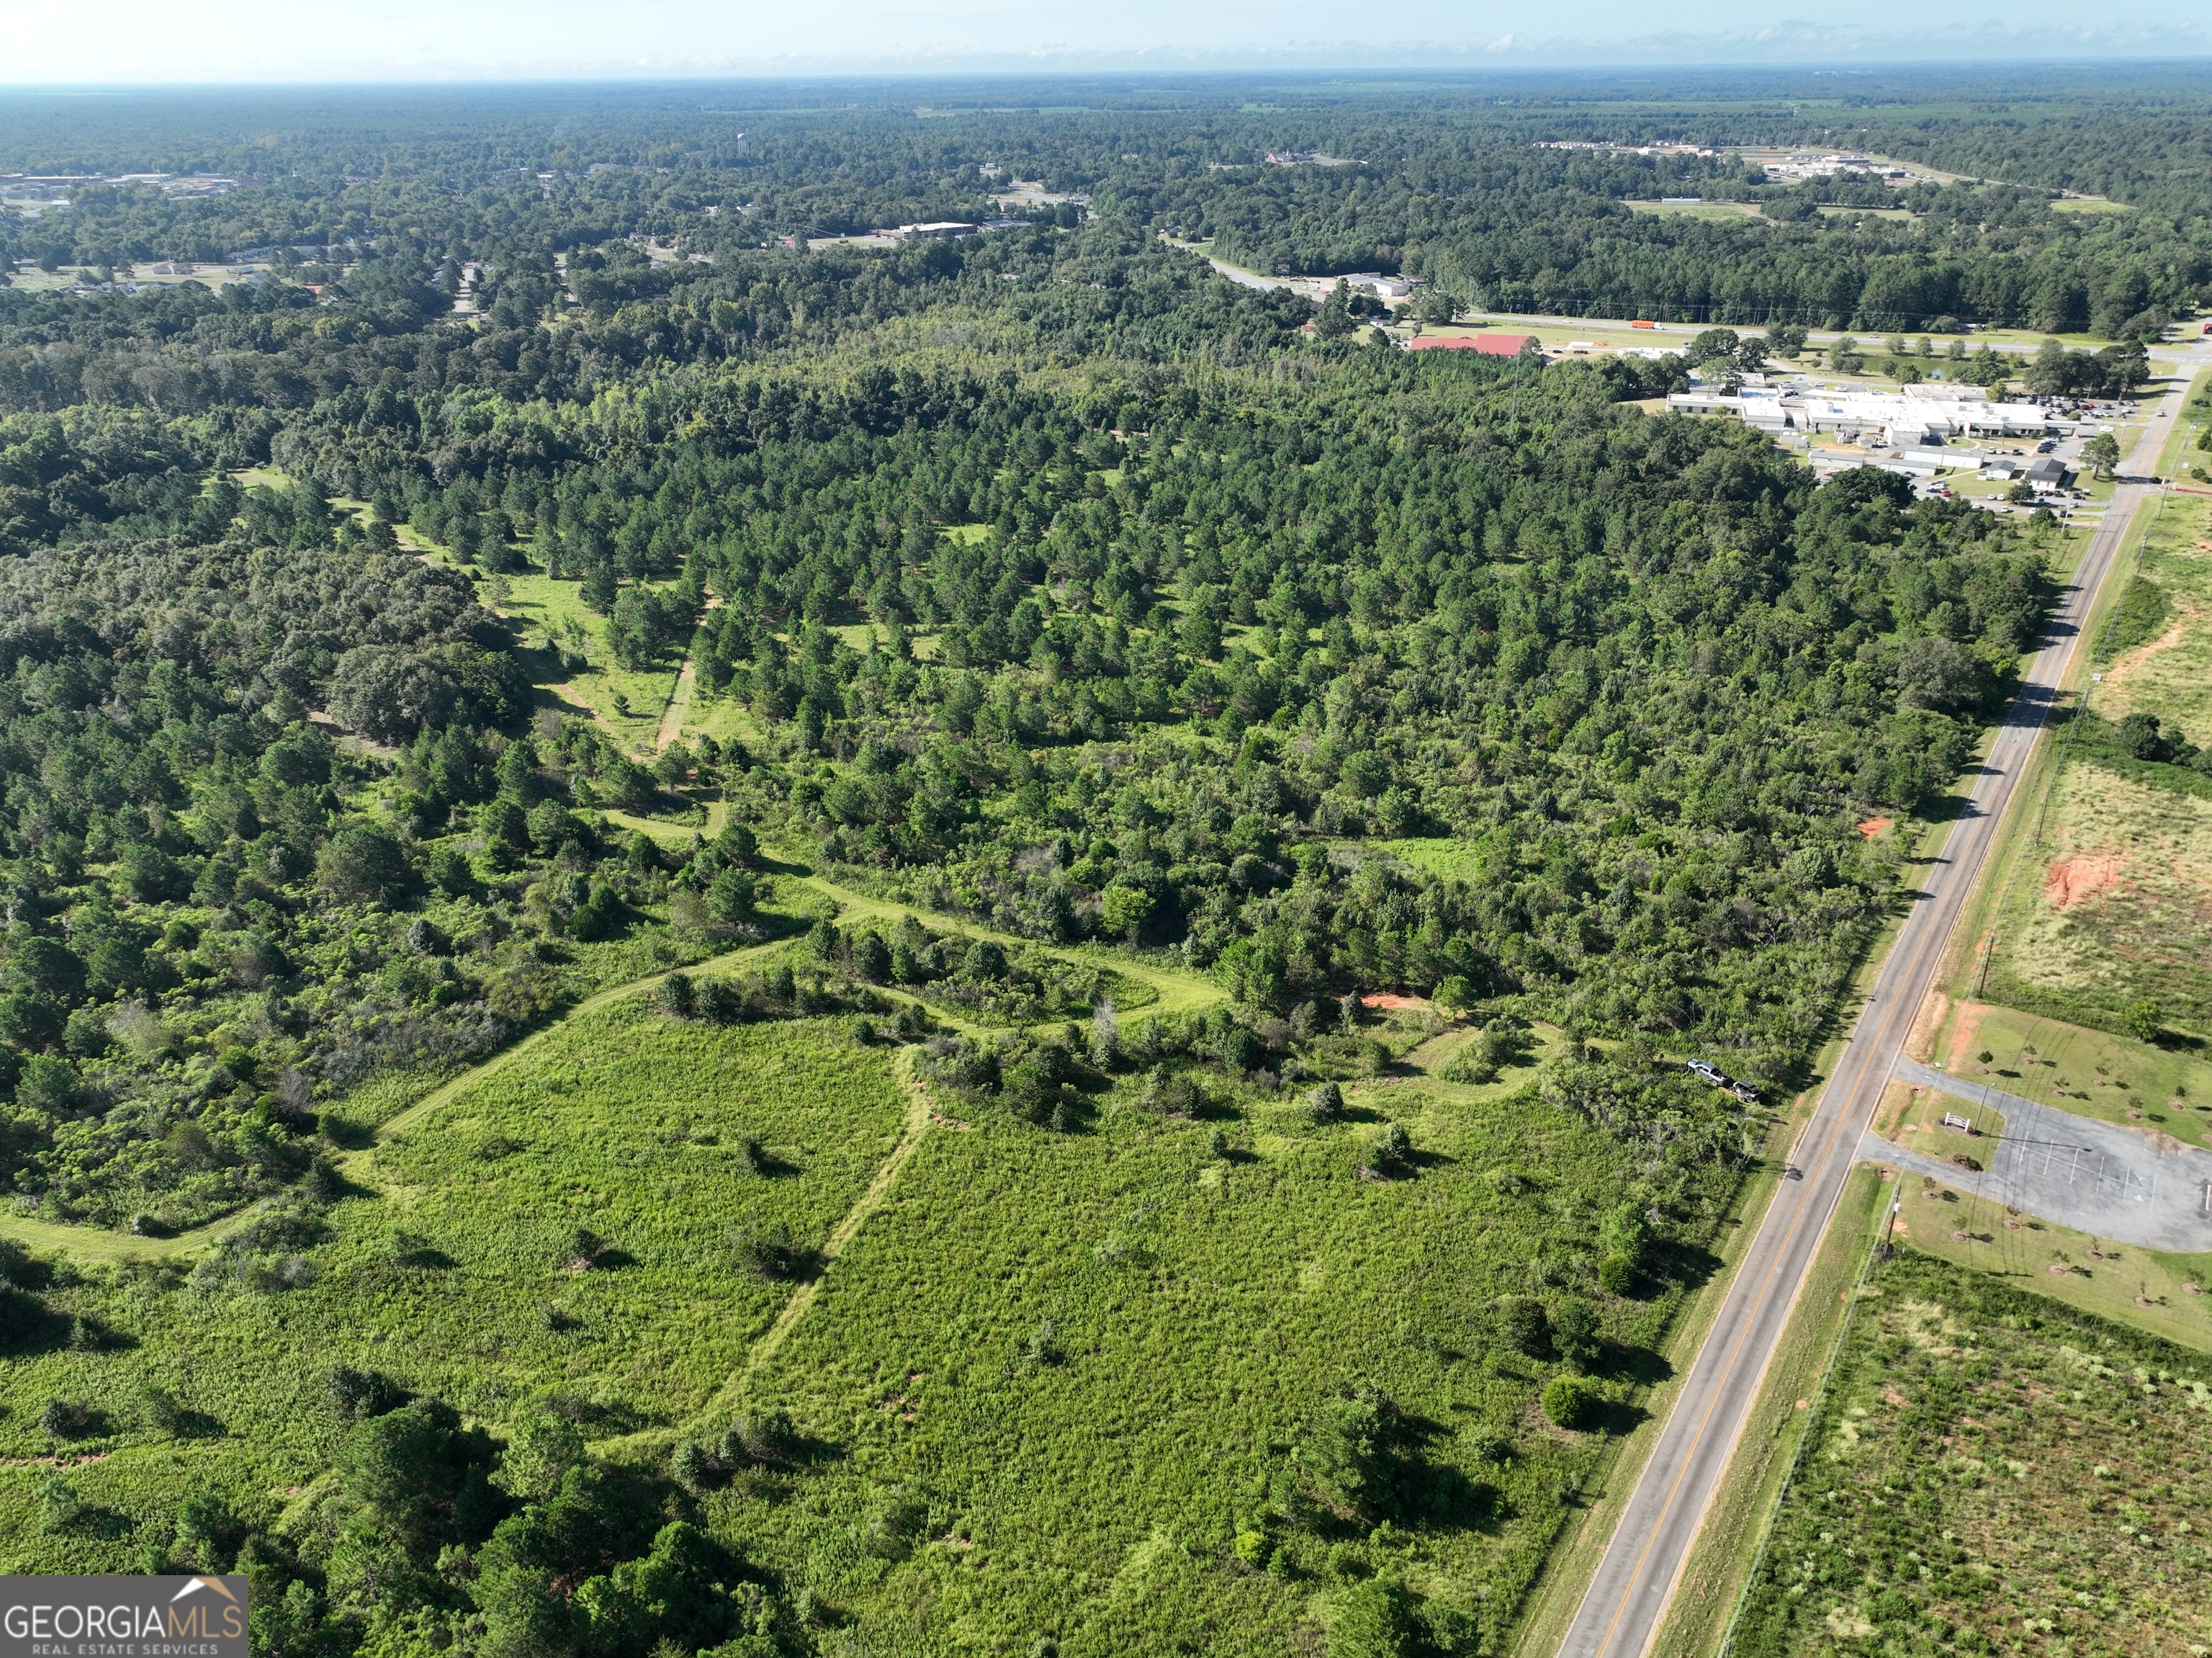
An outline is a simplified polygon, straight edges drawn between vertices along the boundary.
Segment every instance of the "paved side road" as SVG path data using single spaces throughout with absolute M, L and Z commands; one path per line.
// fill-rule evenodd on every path
M 2212 1154 L 2142 1131 L 2079 1117 L 2020 1096 L 1977 1085 L 1905 1058 L 1894 1067 L 1897 1078 L 2002 1114 L 2006 1124 L 2002 1139 L 1992 1140 L 1984 1171 L 1972 1173 L 1867 1132 L 1861 1156 L 1898 1163 L 1920 1174 L 1933 1174 L 1952 1187 L 1996 1200 L 2054 1223 L 2141 1247 L 2181 1253 L 2212 1251 Z
M 1782 1181 L 1726 1295 L 1559 1649 L 1560 1658 L 1639 1658 L 1657 1631 L 1710 1501 L 1741 1436 L 1758 1389 L 1850 1170 L 1861 1155 L 1861 1140 L 1938 966 L 1948 937 L 2070 665 L 2084 624 L 2137 507 L 2155 491 L 2123 483 L 2025 674 L 2022 689 L 1994 737 L 1966 809 L 1909 910 L 1794 1155 L 1802 1178 Z M 2163 398 L 2136 453 L 2142 469 L 2155 460 L 2179 411 L 2187 375 Z

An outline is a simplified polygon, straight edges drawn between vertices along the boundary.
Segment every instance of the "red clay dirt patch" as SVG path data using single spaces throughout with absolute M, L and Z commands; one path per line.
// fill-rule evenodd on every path
M 1857 831 L 1863 837 L 1870 839 L 1886 832 L 1893 826 L 1893 819 L 1886 816 L 1871 818 L 1856 825 Z
M 1362 1006 L 1371 1009 L 1393 1010 L 1428 1010 L 1432 1005 L 1427 999 L 1390 993 L 1377 993 L 1363 996 L 1360 999 Z
M 2045 903 L 2062 911 L 2115 887 L 2128 862 L 2124 853 L 2112 852 L 2081 856 L 2051 863 L 2047 872 L 2042 896 Z
M 1949 1068 L 1954 1071 L 1962 1071 L 1975 1051 L 1979 1023 L 1989 1009 L 1988 1004 L 1967 1003 L 1961 1005 L 1950 1045 Z

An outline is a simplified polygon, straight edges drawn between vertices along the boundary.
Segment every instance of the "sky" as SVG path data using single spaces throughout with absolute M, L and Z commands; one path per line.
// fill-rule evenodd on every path
M 1557 65 L 2196 57 L 2212 53 L 2212 5 L 2196 0 L 2097 8 L 2067 0 L 1883 0 L 1813 5 L 1785 0 L 1553 0 L 1544 5 L 1413 0 L 1363 9 L 1336 0 L 1138 0 L 1042 4 L 1008 0 L 355 0 L 345 5 L 235 0 L 212 8 L 164 0 L 101 0 L 96 9 L 35 3 L 15 9 L 0 58 L 0 85 L 531 79 L 884 72 Z

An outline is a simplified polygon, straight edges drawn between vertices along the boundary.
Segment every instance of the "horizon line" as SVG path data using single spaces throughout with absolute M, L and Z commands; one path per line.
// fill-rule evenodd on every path
M 2167 68 L 2212 62 L 2212 44 L 2171 52 L 2030 53 L 1999 58 L 1965 53 L 1897 58 L 1613 55 L 1583 61 L 1504 55 L 1497 46 L 1407 44 L 1392 50 L 1392 60 L 1317 62 L 1298 56 L 1237 63 L 1158 61 L 1176 55 L 1211 56 L 1201 49 L 1161 47 L 1147 61 L 1104 57 L 1092 63 L 1039 49 L 1030 61 L 907 58 L 845 65 L 810 59 L 733 66 L 604 68 L 587 70 L 478 69 L 446 74 L 412 70 L 342 76 L 305 71 L 248 78 L 165 79 L 93 78 L 25 81 L 0 79 L 0 96 L 352 88 L 592 86 L 827 82 L 904 82 L 934 79 L 1236 78 L 1258 76 L 1322 79 L 1352 74 L 1466 78 L 1695 70 L 1871 74 L 1934 72 L 1977 65 L 2007 71 L 2042 69 L 2090 74 L 2130 67 Z M 1397 57 L 1423 51 L 1445 52 L 1462 61 L 1413 64 Z

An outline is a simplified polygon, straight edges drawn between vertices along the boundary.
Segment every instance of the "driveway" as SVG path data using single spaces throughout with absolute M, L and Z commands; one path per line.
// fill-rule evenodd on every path
M 1997 1201 L 2041 1219 L 2114 1241 L 2171 1253 L 2212 1252 L 2212 1155 L 2151 1133 L 2078 1117 L 2021 1097 L 1977 1085 L 1901 1057 L 1893 1070 L 1896 1079 L 2002 1113 L 2007 1125 L 1984 1171 L 1975 1173 L 1882 1139 L 1869 1129 L 1862 1142 L 1861 1156 L 1936 1177 L 1948 1186 Z

